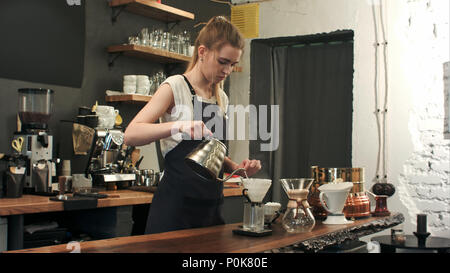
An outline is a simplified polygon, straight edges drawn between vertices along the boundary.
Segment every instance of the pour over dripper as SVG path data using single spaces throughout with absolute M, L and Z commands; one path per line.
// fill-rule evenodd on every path
M 280 181 L 283 188 L 289 199 L 287 206 L 287 208 L 282 220 L 282 225 L 285 230 L 292 233 L 307 232 L 311 231 L 315 225 L 315 220 L 311 212 L 310 207 L 307 201 L 310 186 L 313 184 L 314 179 L 310 178 L 301 178 L 297 179 L 281 179 Z
M 243 231 L 244 230 L 257 233 L 264 231 L 264 206 L 262 201 L 271 185 L 272 181 L 268 179 L 255 179 L 243 179 L 243 183 L 244 187 L 243 194 L 248 202 L 244 203 Z
M 322 223 L 327 224 L 345 224 L 354 222 L 352 221 L 348 221 L 345 217 L 343 211 L 347 197 L 349 192 L 353 187 L 353 183 L 349 182 L 342 182 L 338 183 L 330 183 L 323 185 L 319 187 L 320 193 L 319 198 L 322 205 L 329 213 L 326 220 Z M 326 198 L 326 204 L 324 201 L 324 195 Z
M 272 183 L 272 181 L 268 179 L 247 178 L 242 180 L 243 181 L 244 191 L 245 191 L 244 196 L 252 203 L 261 203 L 263 200 Z

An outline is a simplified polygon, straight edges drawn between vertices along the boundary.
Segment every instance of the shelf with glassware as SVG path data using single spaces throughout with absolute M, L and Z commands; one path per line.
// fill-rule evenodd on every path
M 194 20 L 196 16 L 192 13 L 169 6 L 158 2 L 154 0 L 111 0 L 109 4 L 110 7 L 113 8 L 112 19 L 113 23 L 117 20 L 117 16 L 124 10 L 133 13 L 168 23 L 175 22 L 190 20 Z
M 107 53 L 120 53 L 129 56 L 146 59 L 157 62 L 165 64 L 185 63 L 185 64 L 189 63 L 191 57 L 177 53 L 148 46 L 139 45 L 133 44 L 124 44 L 122 45 L 114 45 L 107 48 Z

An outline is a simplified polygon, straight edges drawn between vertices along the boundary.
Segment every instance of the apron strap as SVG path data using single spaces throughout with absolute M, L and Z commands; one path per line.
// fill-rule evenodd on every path
M 194 89 L 190 83 L 185 75 L 182 75 L 188 86 L 192 95 L 195 96 L 196 94 Z

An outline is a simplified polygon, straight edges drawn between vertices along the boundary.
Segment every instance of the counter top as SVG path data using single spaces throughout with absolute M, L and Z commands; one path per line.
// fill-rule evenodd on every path
M 312 232 L 292 234 L 286 232 L 279 223 L 272 226 L 273 234 L 269 236 L 256 238 L 237 235 L 233 234 L 232 230 L 237 228 L 241 223 L 214 226 L 204 228 L 190 229 L 154 234 L 126 237 L 84 242 L 80 242 L 80 252 L 85 253 L 199 253 L 254 253 L 267 252 L 289 246 L 295 246 L 311 252 L 320 250 L 327 246 L 342 242 L 347 239 L 354 239 L 381 231 L 404 222 L 404 216 L 400 213 L 394 213 L 390 216 L 382 217 L 371 217 L 354 221 L 354 223 L 343 225 L 325 225 L 318 221 Z M 11 251 L 17 253 L 57 253 L 70 252 L 65 244 L 52 246 Z
M 28 195 L 24 195 L 20 198 L 0 198 L 0 216 L 19 215 L 23 214 L 38 213 L 60 211 L 64 211 L 63 203 L 58 201 L 51 201 L 48 196 Z M 115 191 L 103 191 L 100 193 L 104 193 L 117 196 L 100 199 L 98 201 L 98 208 L 131 205 L 152 203 L 153 193 L 149 192 L 145 192 L 128 190 L 119 190 Z M 242 195 L 242 188 L 224 188 L 224 197 L 237 196 Z

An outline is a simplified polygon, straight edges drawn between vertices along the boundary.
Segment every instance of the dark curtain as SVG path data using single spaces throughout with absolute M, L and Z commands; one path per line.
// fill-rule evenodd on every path
M 266 142 L 259 140 L 251 141 L 250 150 L 250 157 L 261 160 L 263 165 L 263 171 L 258 176 L 273 179 L 272 200 L 285 203 L 286 199 L 279 182 L 280 178 L 291 178 L 310 177 L 310 167 L 316 165 L 327 167 L 351 167 L 353 84 L 353 32 L 346 32 L 345 35 L 340 34 L 327 36 L 321 35 L 319 41 L 312 39 L 304 41 L 301 36 L 297 42 L 293 37 L 289 41 L 272 39 L 268 41 L 258 40 L 252 43 L 251 70 L 251 82 L 250 103 L 256 105 L 279 105 L 279 142 L 278 149 L 271 151 L 261 151 L 261 144 Z

